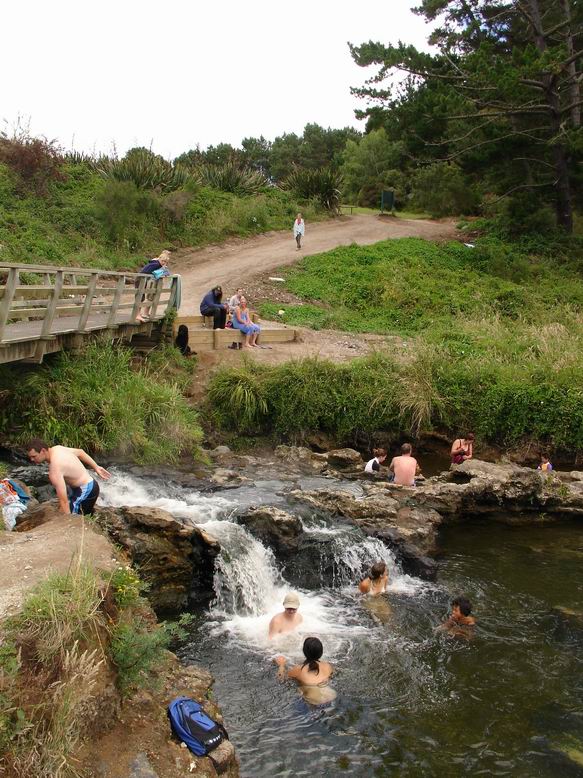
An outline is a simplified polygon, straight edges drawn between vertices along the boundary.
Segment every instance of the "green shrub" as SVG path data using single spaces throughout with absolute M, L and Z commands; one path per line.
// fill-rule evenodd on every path
M 141 593 L 146 588 L 133 568 L 130 566 L 116 568 L 109 578 L 109 585 L 113 593 L 116 605 L 121 608 L 126 608 L 135 604 L 139 601 Z
M 99 452 L 118 452 L 131 456 L 138 462 L 175 462 L 182 451 L 196 453 L 202 435 L 196 412 L 186 401 L 171 377 L 167 383 L 154 369 L 132 370 L 132 351 L 107 345 L 92 344 L 80 355 L 63 352 L 33 371 L 25 372 L 16 367 L 4 369 L 0 374 L 0 385 L 9 392 L 9 402 L 5 404 L 2 417 L 4 430 L 17 419 L 18 428 L 12 431 L 13 438 L 19 441 L 37 435 L 52 441 Z
M 20 613 L 3 622 L 3 640 L 0 650 L 0 768 L 6 767 L 21 778 L 53 778 L 57 776 L 73 776 L 77 774 L 71 758 L 81 733 L 81 714 L 94 689 L 98 672 L 104 658 L 101 639 L 105 631 L 106 621 L 101 606 L 103 600 L 101 579 L 93 572 L 79 564 L 67 574 L 52 574 L 28 594 Z
M 166 651 L 172 642 L 185 636 L 184 626 L 190 623 L 190 616 L 183 617 L 178 624 L 163 623 L 153 626 L 150 621 L 132 615 L 130 620 L 122 621 L 115 626 L 112 632 L 110 644 L 110 657 L 117 670 L 117 682 L 121 692 L 125 694 L 136 688 L 150 685 L 156 672 L 166 663 Z
M 241 167 L 236 163 L 231 161 L 221 165 L 206 165 L 198 169 L 200 177 L 204 185 L 223 191 L 242 196 L 256 194 L 266 187 L 268 183 L 264 175 L 258 171 L 248 168 Z
M 411 202 L 415 208 L 429 213 L 434 217 L 440 217 L 475 213 L 477 206 L 477 196 L 458 165 L 439 162 L 420 169 L 413 175 L 412 182 Z
M 138 190 L 154 190 L 158 192 L 171 192 L 184 187 L 193 180 L 193 175 L 187 167 L 179 164 L 175 165 L 145 148 L 137 148 L 129 150 L 122 160 L 105 158 L 96 163 L 95 167 L 103 178 L 115 181 L 133 183 Z
M 154 194 L 142 191 L 131 181 L 109 181 L 96 200 L 96 216 L 102 226 L 108 241 L 115 245 L 124 245 L 133 251 L 137 248 L 143 239 L 143 233 L 149 229 L 154 233 L 154 226 L 160 214 L 160 202 Z
M 322 168 L 314 169 L 296 168 L 281 184 L 282 189 L 294 192 L 297 197 L 306 200 L 314 200 L 327 210 L 337 214 L 340 205 L 342 181 L 342 176 L 340 172 L 331 168 Z

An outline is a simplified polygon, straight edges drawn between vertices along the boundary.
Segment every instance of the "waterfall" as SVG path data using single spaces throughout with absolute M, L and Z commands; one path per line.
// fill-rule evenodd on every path
M 159 479 L 139 478 L 115 469 L 111 479 L 103 484 L 102 502 L 113 507 L 130 506 L 149 506 L 164 509 L 187 524 L 201 526 L 220 543 L 221 551 L 215 562 L 214 583 L 215 598 L 211 607 L 209 627 L 232 640 L 242 640 L 246 646 L 253 645 L 269 652 L 284 649 L 300 658 L 297 635 L 270 642 L 267 637 L 269 621 L 274 614 L 282 611 L 282 602 L 286 592 L 295 589 L 299 594 L 303 619 L 301 634 L 316 634 L 325 639 L 328 653 L 341 654 L 347 650 L 354 636 L 365 632 L 360 609 L 355 607 L 358 580 L 367 574 L 372 564 L 381 560 L 386 562 L 389 572 L 389 590 L 411 594 L 416 593 L 425 584 L 401 573 L 390 550 L 378 539 L 363 536 L 357 528 L 320 519 L 302 520 L 310 548 L 306 548 L 302 562 L 306 570 L 319 561 L 321 572 L 307 590 L 308 575 L 296 576 L 297 587 L 291 587 L 279 569 L 273 553 L 236 521 L 236 513 L 254 497 L 256 503 L 273 501 L 274 486 L 270 483 L 270 489 L 247 486 L 244 495 L 238 495 L 236 490 L 209 495 Z

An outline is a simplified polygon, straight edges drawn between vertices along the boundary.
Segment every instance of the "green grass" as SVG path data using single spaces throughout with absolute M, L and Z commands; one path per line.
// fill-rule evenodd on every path
M 96 342 L 79 355 L 63 352 L 36 368 L 4 367 L 0 372 L 0 385 L 8 394 L 0 415 L 0 427 L 13 443 L 21 443 L 31 437 L 45 438 L 51 444 L 58 443 L 100 453 L 123 454 L 137 462 L 150 463 L 167 463 L 176 461 L 182 453 L 197 454 L 202 435 L 197 413 L 181 394 L 194 367 L 174 349 L 165 348 L 155 352 L 137 368 L 132 366 L 132 351 Z
M 156 675 L 165 668 L 169 643 L 184 634 L 179 624 L 156 623 L 149 608 L 138 596 L 144 585 L 130 568 L 121 568 L 111 574 L 98 572 L 76 561 L 67 573 L 51 573 L 28 593 L 20 612 L 4 621 L 0 646 L 0 771 L 23 778 L 80 778 L 79 761 L 75 758 L 78 742 L 86 725 L 87 703 L 96 691 L 113 678 L 122 695 L 139 687 L 151 685 Z M 110 591 L 118 607 L 112 606 Z
M 440 344 L 420 340 L 407 362 L 397 363 L 388 355 L 376 355 L 341 365 L 312 358 L 275 367 L 258 366 L 250 362 L 236 370 L 223 368 L 210 380 L 208 402 L 211 417 L 219 428 L 239 434 L 261 434 L 299 442 L 315 431 L 327 432 L 341 444 L 356 444 L 381 433 L 397 440 L 436 431 L 455 436 L 469 429 L 473 430 L 481 443 L 511 446 L 535 442 L 572 455 L 583 446 L 583 362 L 579 356 L 583 335 L 580 328 L 576 343 L 565 348 L 555 338 L 558 332 L 549 329 L 538 332 L 543 342 L 538 354 L 526 335 L 514 349 L 495 349 L 495 338 L 485 336 L 480 346 L 463 353 L 455 336 Z M 471 344 L 472 336 L 469 326 L 464 335 Z
M 347 209 L 352 208 L 352 213 L 355 214 L 372 215 L 377 216 L 380 212 L 380 206 L 377 208 L 372 208 L 347 204 L 343 204 L 341 207 L 341 211 L 342 215 L 350 215 L 350 213 Z M 393 215 L 397 218 L 410 220 L 421 219 L 432 219 L 431 215 L 427 213 L 398 210 L 394 210 Z
M 354 332 L 398 333 L 409 335 L 442 326 L 455 327 L 453 323 L 495 315 L 507 320 L 546 323 L 563 320 L 570 312 L 578 312 L 583 304 L 583 281 L 572 264 L 557 257 L 536 256 L 498 241 L 482 241 L 474 250 L 459 243 L 441 245 L 415 238 L 405 238 L 363 247 L 354 245 L 307 257 L 287 274 L 286 288 L 307 302 L 303 305 L 277 306 L 264 305 L 260 310 L 265 317 L 274 316 L 280 308 L 285 311 L 281 319 L 290 323 L 318 328 L 326 327 Z
M 66 180 L 49 182 L 46 197 L 23 192 L 15 175 L 4 165 L 0 164 L 0 261 L 7 261 L 101 268 L 107 270 L 136 269 L 143 265 L 145 258 L 157 255 L 163 247 L 200 246 L 224 240 L 231 236 L 248 236 L 271 230 L 290 229 L 297 211 L 301 210 L 311 222 L 326 217 L 310 203 L 300 203 L 292 194 L 268 187 L 257 195 L 239 196 L 207 187 L 193 185 L 166 195 L 139 190 L 130 182 L 106 181 L 86 163 L 67 163 L 64 167 Z

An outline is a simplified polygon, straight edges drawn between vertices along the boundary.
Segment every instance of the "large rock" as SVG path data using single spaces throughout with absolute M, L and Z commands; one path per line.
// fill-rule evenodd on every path
M 297 446 L 278 445 L 275 449 L 275 456 L 279 459 L 289 464 L 295 465 L 299 463 L 309 463 L 312 458 L 312 452 L 309 448 Z
M 188 604 L 209 602 L 213 595 L 214 560 L 220 551 L 219 542 L 201 529 L 184 525 L 162 509 L 147 507 L 98 508 L 96 512 L 97 521 L 114 541 L 123 547 L 134 565 L 138 567 L 143 578 L 149 585 L 148 597 L 157 613 L 168 613 L 183 610 Z
M 273 506 L 263 506 L 259 507 L 252 507 L 244 514 L 239 517 L 239 522 L 245 526 L 252 534 L 272 549 L 277 556 L 284 559 L 297 552 L 300 539 L 303 534 L 303 527 L 299 518 L 290 514 L 285 511 Z
M 46 523 L 64 515 L 59 509 L 57 500 L 51 502 L 35 503 L 31 505 L 17 517 L 14 531 L 19 532 L 27 532 L 36 527 Z
M 365 534 L 379 538 L 396 551 L 399 557 L 404 560 L 409 560 L 408 571 L 417 570 L 426 577 L 434 577 L 435 571 L 434 565 L 420 561 L 426 555 L 435 551 L 438 530 L 443 518 L 438 512 L 430 508 L 406 504 L 407 496 L 400 492 L 401 503 L 384 485 L 369 484 L 363 497 L 348 491 L 317 490 L 311 491 L 295 490 L 289 493 L 289 498 L 326 514 L 339 516 L 361 528 Z
M 364 462 L 359 452 L 350 448 L 343 448 L 329 451 L 327 457 L 328 464 L 332 467 L 339 470 L 358 470 L 362 469 Z

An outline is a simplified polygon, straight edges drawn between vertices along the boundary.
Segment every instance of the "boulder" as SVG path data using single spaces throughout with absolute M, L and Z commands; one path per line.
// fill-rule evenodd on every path
M 27 532 L 34 528 L 57 518 L 63 515 L 59 510 L 57 501 L 38 503 L 33 504 L 29 507 L 17 517 L 14 531 L 19 532 Z
M 232 453 L 230 448 L 225 445 L 220 445 L 215 447 L 215 448 L 208 452 L 208 456 L 213 459 L 229 455 Z
M 368 535 L 377 536 L 389 529 L 393 531 L 392 538 L 403 543 L 414 544 L 419 554 L 423 555 L 435 551 L 438 529 L 444 519 L 438 512 L 430 508 L 407 504 L 407 498 L 399 495 L 402 501 L 395 499 L 394 493 L 389 491 L 385 485 L 369 484 L 363 497 L 356 495 L 352 492 L 324 490 L 305 491 L 295 490 L 289 493 L 289 499 L 309 505 L 316 510 L 342 517 L 358 526 Z
M 206 532 L 196 527 L 186 526 L 162 509 L 149 507 L 123 507 L 119 508 L 98 508 L 95 513 L 98 523 L 116 543 L 122 546 L 132 561 L 140 570 L 140 574 L 149 585 L 148 598 L 157 613 L 167 614 L 182 610 L 189 604 L 209 602 L 213 595 L 214 560 L 220 551 L 219 543 Z
M 297 446 L 278 445 L 275 450 L 275 456 L 279 459 L 289 464 L 296 465 L 300 463 L 310 463 L 312 459 L 312 452 L 309 448 Z
M 214 484 L 223 488 L 235 488 L 245 483 L 250 483 L 250 479 L 243 476 L 233 470 L 221 468 L 218 468 L 212 473 L 211 480 Z
M 354 469 L 352 470 L 362 469 L 364 462 L 359 452 L 350 448 L 344 448 L 342 449 L 336 449 L 328 452 L 327 459 L 329 465 L 336 469 L 343 470 Z
M 273 550 L 277 557 L 284 559 L 297 552 L 300 539 L 303 534 L 303 527 L 299 518 L 290 514 L 285 511 L 273 506 L 262 506 L 260 507 L 252 507 L 244 514 L 239 517 L 239 522 L 245 526 L 250 532 L 262 542 Z

